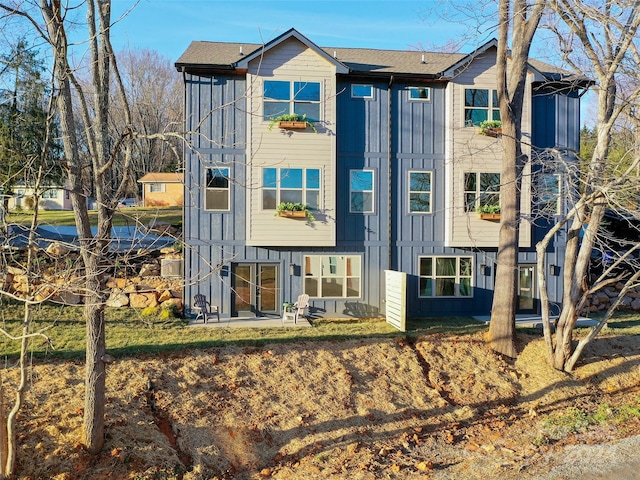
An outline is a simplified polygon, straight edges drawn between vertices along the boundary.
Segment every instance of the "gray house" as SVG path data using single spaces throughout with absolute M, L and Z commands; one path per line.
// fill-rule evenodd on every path
M 385 313 L 384 270 L 407 272 L 407 313 L 412 316 L 488 314 L 492 303 L 499 220 L 477 212 L 500 206 L 501 141 L 498 135 L 478 135 L 481 121 L 500 118 L 496 92 L 496 41 L 492 41 L 467 54 L 319 47 L 293 28 L 265 45 L 194 41 L 176 63 L 185 83 L 186 129 L 194 132 L 185 158 L 185 303 L 201 292 L 221 308 L 222 316 L 281 315 L 283 302 L 295 300 L 302 293 L 310 294 L 311 313 L 321 316 L 371 316 Z M 523 126 L 525 151 L 535 159 L 544 147 L 578 150 L 580 95 L 589 84 L 549 65 L 531 61 L 528 77 Z M 565 207 L 565 174 L 549 160 L 528 163 L 523 179 L 519 293 L 519 311 L 536 314 L 539 307 L 535 278 L 535 244 Z M 315 219 L 277 216 L 281 202 L 308 204 Z M 558 233 L 548 254 L 549 266 L 563 264 L 565 233 Z M 551 276 L 552 302 L 561 300 L 561 276 Z M 297 114 L 305 120 L 297 125 L 273 120 L 283 114 Z

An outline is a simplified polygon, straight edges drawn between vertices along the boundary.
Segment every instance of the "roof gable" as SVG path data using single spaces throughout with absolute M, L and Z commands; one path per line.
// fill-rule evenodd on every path
M 137 181 L 140 183 L 156 183 L 160 182 L 165 183 L 183 183 L 184 178 L 184 174 L 182 173 L 171 172 L 167 173 L 157 172 L 152 172 L 146 174 Z
M 278 46 L 287 40 L 294 38 L 307 47 L 336 67 L 336 73 L 346 74 L 350 70 L 341 62 L 334 58 L 296 30 L 292 28 L 291 29 L 245 56 L 235 64 L 237 68 L 246 69 L 251 61 L 263 55 L 272 49 Z

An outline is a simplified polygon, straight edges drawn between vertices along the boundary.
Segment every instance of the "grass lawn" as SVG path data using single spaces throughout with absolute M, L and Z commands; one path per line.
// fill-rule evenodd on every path
M 234 344 L 259 345 L 267 343 L 318 340 L 340 340 L 349 338 L 415 336 L 435 333 L 468 334 L 485 330 L 487 326 L 476 322 L 467 317 L 448 317 L 413 320 L 409 322 L 409 331 L 403 334 L 380 319 L 314 319 L 312 328 L 199 328 L 189 327 L 185 319 L 160 320 L 154 317 L 143 317 L 140 311 L 128 308 L 118 309 L 107 308 L 106 312 L 107 318 L 107 345 L 110 353 L 118 357 Z M 30 350 L 37 357 L 45 357 L 80 359 L 84 357 L 85 345 L 85 327 L 82 308 L 42 305 L 35 307 L 31 332 L 42 330 L 51 340 L 52 348 L 39 337 L 32 342 Z M 17 336 L 21 330 L 22 305 L 4 300 L 0 305 L 0 326 L 6 331 Z M 640 315 L 633 313 L 619 313 L 603 334 L 630 335 L 640 335 Z M 6 356 L 15 356 L 19 350 L 19 343 L 0 335 L 0 351 Z M 537 333 L 532 328 L 526 333 Z
M 108 308 L 106 312 L 107 320 L 107 344 L 109 352 L 117 357 L 194 348 L 204 348 L 235 343 L 254 345 L 283 341 L 330 340 L 364 337 L 394 337 L 403 335 L 381 319 L 324 319 L 314 320 L 312 328 L 199 328 L 189 327 L 185 319 L 160 320 L 154 317 L 143 317 L 140 311 L 130 308 L 116 309 Z M 52 349 L 42 338 L 36 338 L 31 344 L 30 350 L 36 357 L 72 358 L 83 359 L 85 350 L 85 327 L 82 308 L 41 305 L 36 307 L 33 315 L 32 332 L 43 331 L 51 340 Z M 409 334 L 414 335 L 439 332 L 466 333 L 483 330 L 487 327 L 468 318 L 454 318 L 430 319 L 414 321 Z M 24 308 L 18 303 L 9 303 L 5 300 L 0 305 L 0 327 L 14 335 L 19 335 Z M 7 356 L 16 356 L 19 350 L 19 343 L 0 335 L 0 352 Z
M 148 225 L 150 221 L 155 220 L 162 223 L 169 223 L 173 225 L 182 225 L 182 207 L 166 207 L 162 208 L 148 207 L 118 208 L 114 214 L 114 226 L 137 225 L 135 224 Z M 51 210 L 38 212 L 39 224 L 45 225 L 68 226 L 75 226 L 74 211 Z M 31 221 L 34 212 L 27 210 L 21 211 L 11 211 L 7 216 L 7 222 L 28 225 Z M 89 215 L 93 225 L 97 224 L 97 210 L 90 210 Z

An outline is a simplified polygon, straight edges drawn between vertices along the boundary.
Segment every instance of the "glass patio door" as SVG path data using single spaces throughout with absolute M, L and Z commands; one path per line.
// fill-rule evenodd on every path
M 234 314 L 238 316 L 262 316 L 266 314 L 277 314 L 279 310 L 278 268 L 278 264 L 250 263 L 239 263 L 232 266 L 232 291 L 234 310 Z

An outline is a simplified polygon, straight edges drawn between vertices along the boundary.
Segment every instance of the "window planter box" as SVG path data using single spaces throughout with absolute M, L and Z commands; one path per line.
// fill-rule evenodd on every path
M 308 121 L 279 121 L 278 126 L 282 129 L 306 129 L 308 125 Z
M 480 213 L 479 215 L 480 219 L 485 220 L 491 220 L 495 221 L 496 220 L 500 220 L 502 214 L 498 213 Z
M 278 212 L 278 216 L 286 218 L 306 218 L 307 216 L 307 212 L 305 211 L 283 210 Z
M 487 128 L 486 129 L 482 129 L 479 133 L 484 136 L 495 138 L 502 136 L 502 128 Z

